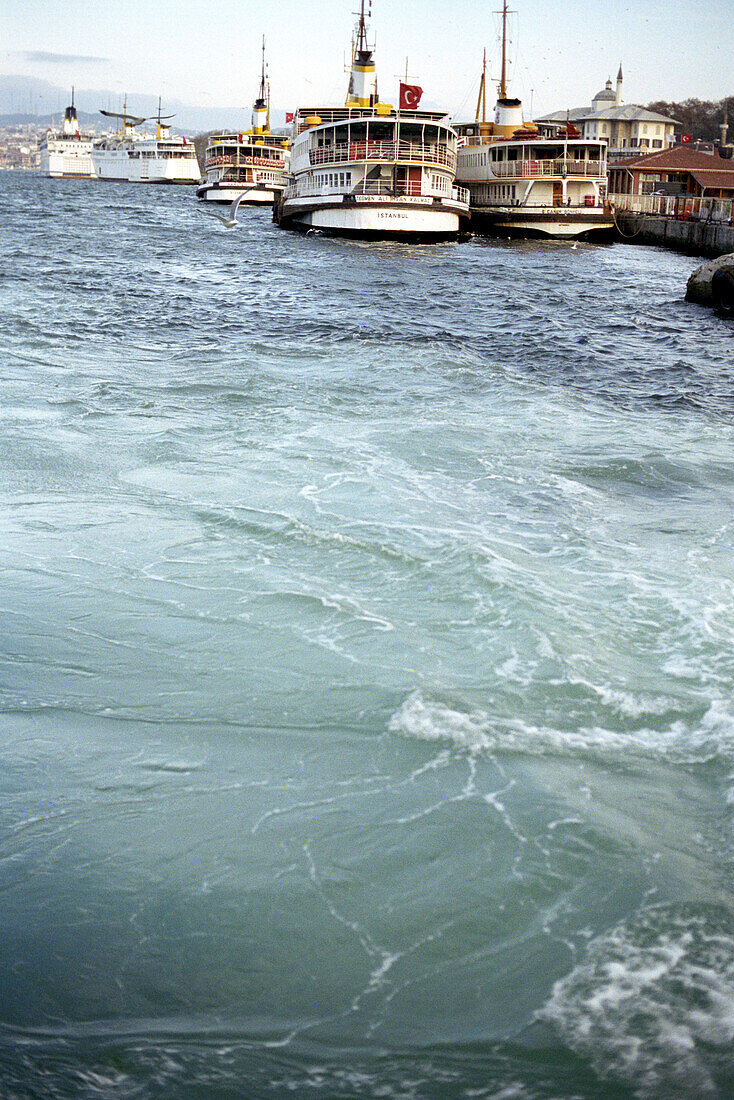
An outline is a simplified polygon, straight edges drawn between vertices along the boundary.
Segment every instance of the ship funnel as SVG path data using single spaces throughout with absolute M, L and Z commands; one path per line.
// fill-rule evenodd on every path
M 254 135 L 263 135 L 269 131 L 269 94 L 265 58 L 265 40 L 263 36 L 262 47 L 262 60 L 261 79 L 258 97 L 255 101 L 252 112 L 252 129 Z
M 356 27 L 353 44 L 349 86 L 346 99 L 346 106 L 370 107 L 378 102 L 375 66 L 372 48 L 368 45 L 365 9 L 365 0 L 361 0 L 361 5 L 359 19 Z
M 64 135 L 79 135 L 79 126 L 76 109 L 74 103 L 74 89 L 72 86 L 72 102 L 65 110 L 63 129 Z

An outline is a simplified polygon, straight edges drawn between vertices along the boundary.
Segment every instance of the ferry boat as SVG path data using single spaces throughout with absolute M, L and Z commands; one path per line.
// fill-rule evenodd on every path
M 368 45 L 364 0 L 362 2 L 354 38 L 349 88 L 344 107 L 299 107 L 294 114 L 290 157 L 291 181 L 274 209 L 274 218 L 281 227 L 350 237 L 440 240 L 456 238 L 468 215 L 468 193 L 454 184 L 458 139 L 445 114 L 401 105 L 397 110 L 390 104 L 378 101 L 373 48 Z
M 570 123 L 539 125 L 524 120 L 521 100 L 507 96 L 507 0 L 503 0 L 502 23 L 502 64 L 499 91 L 493 121 L 486 120 L 486 54 L 481 78 L 476 117 L 473 122 L 454 124 L 461 141 L 457 161 L 457 181 L 470 190 L 471 231 L 511 235 L 565 238 L 611 237 L 614 228 L 613 215 L 606 199 L 607 177 L 606 140 L 586 140 Z
M 197 190 L 197 197 L 208 202 L 232 204 L 235 200 L 245 204 L 272 206 L 287 185 L 288 179 L 289 152 L 287 140 L 272 134 L 270 128 L 270 95 L 265 66 L 265 43 L 263 38 L 262 70 L 259 94 L 253 106 L 252 117 L 252 129 L 243 134 L 223 133 L 211 135 L 205 154 L 205 181 Z
M 43 175 L 53 178 L 93 178 L 95 174 L 91 156 L 93 140 L 93 134 L 80 132 L 77 112 L 74 103 L 74 89 L 72 88 L 71 104 L 66 107 L 61 131 L 49 130 L 39 141 L 40 163 L 40 170 Z
M 125 103 L 122 113 L 100 110 L 101 115 L 118 120 L 118 130 L 95 141 L 92 147 L 92 161 L 96 175 L 100 180 L 154 183 L 187 184 L 200 183 L 201 175 L 193 142 L 185 137 L 171 136 L 167 120 L 175 116 L 160 116 L 160 100 L 158 115 L 150 118 L 129 116 Z M 158 121 L 156 135 L 138 131 L 137 127 L 154 118 Z

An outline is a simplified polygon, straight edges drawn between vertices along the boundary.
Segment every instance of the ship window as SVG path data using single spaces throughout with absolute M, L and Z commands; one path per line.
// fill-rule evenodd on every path
M 405 141 L 422 142 L 423 132 L 422 126 L 411 123 L 401 122 L 400 127 L 400 138 Z
M 369 141 L 392 141 L 394 137 L 394 122 L 375 121 L 370 120 L 369 125 Z

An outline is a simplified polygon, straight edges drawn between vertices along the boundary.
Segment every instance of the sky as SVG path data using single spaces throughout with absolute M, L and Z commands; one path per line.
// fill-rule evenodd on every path
M 38 77 L 58 86 L 108 90 L 116 97 L 146 93 L 203 107 L 250 107 L 259 83 L 261 39 L 265 35 L 273 108 L 291 110 L 300 105 L 343 103 L 346 87 L 344 68 L 349 54 L 357 0 L 278 0 L 268 6 L 254 0 L 154 0 L 2 0 L 0 7 L 0 74 Z M 510 93 L 523 99 L 526 115 L 586 105 L 623 64 L 625 103 L 695 98 L 717 100 L 734 93 L 730 46 L 734 0 L 688 0 L 684 6 L 668 0 L 514 0 L 510 22 Z M 442 107 L 458 119 L 474 117 L 483 47 L 487 49 L 488 70 L 493 79 L 499 75 L 499 3 L 478 4 L 473 0 L 374 0 L 369 32 L 375 40 L 379 94 L 384 101 L 394 102 L 407 65 L 409 81 L 424 88 L 423 106 Z

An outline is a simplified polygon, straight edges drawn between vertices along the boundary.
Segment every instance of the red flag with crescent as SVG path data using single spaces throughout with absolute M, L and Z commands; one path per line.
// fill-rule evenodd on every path
M 294 118 L 294 112 L 290 112 L 286 111 L 285 114 L 285 120 L 286 124 L 293 122 Z
M 400 109 L 417 109 L 423 92 L 421 87 L 400 82 L 399 87 L 399 105 Z

